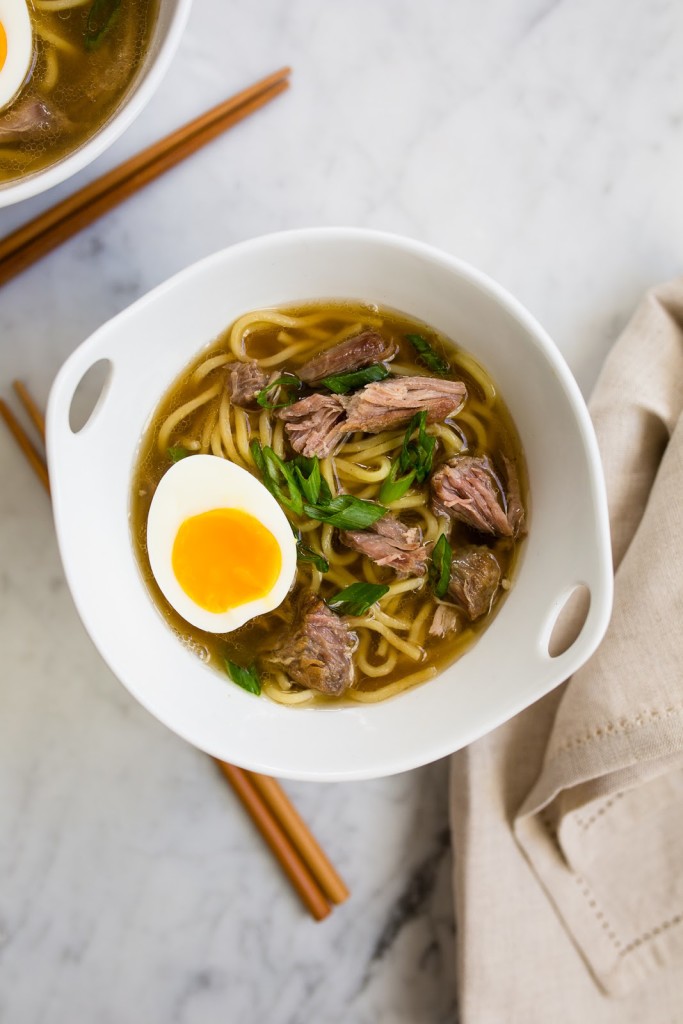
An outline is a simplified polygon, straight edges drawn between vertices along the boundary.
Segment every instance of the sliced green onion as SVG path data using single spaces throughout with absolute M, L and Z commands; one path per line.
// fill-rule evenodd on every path
M 174 446 L 167 449 L 168 457 L 175 463 L 189 456 L 194 453 L 181 446 Z
M 302 388 L 302 382 L 293 374 L 285 374 L 271 382 L 258 392 L 256 400 L 259 405 L 266 409 L 271 410 L 288 407 L 296 401 L 296 393 Z M 278 402 L 271 402 L 268 396 L 274 389 L 281 389 L 283 400 Z
M 433 456 L 436 445 L 436 439 L 425 431 L 427 414 L 424 410 L 415 415 L 411 420 L 406 431 L 400 456 L 393 461 L 390 472 L 383 482 L 379 497 L 380 502 L 390 504 L 403 496 L 414 481 L 421 483 L 427 478 L 432 467 Z M 413 441 L 412 436 L 416 429 L 419 434 Z
M 281 504 L 296 515 L 301 515 L 303 511 L 303 500 L 293 471 L 290 465 L 279 457 L 269 446 L 262 447 L 259 441 L 255 440 L 250 443 L 250 450 L 255 463 L 261 474 L 264 484 Z M 282 488 L 286 484 L 287 492 Z
M 98 47 L 106 35 L 116 22 L 121 0 L 94 0 L 88 15 L 84 36 L 86 50 L 92 50 Z
M 296 515 L 305 515 L 314 520 L 328 523 L 341 529 L 365 529 L 387 513 L 387 509 L 380 504 L 344 494 L 332 499 L 329 486 L 321 475 L 318 457 L 308 458 L 299 456 L 289 461 L 282 460 L 270 447 L 263 447 L 255 439 L 250 446 L 251 453 L 265 485 L 280 503 Z M 283 490 L 286 483 L 287 493 Z
M 320 554 L 304 544 L 300 539 L 297 543 L 297 561 L 304 563 L 309 562 L 313 564 L 318 571 L 324 574 L 329 571 L 329 562 Z
M 343 589 L 327 601 L 328 606 L 340 614 L 345 614 L 357 616 L 363 615 L 368 609 L 389 591 L 389 586 L 369 583 L 357 582 Z
M 318 456 L 308 457 L 298 455 L 292 461 L 295 477 L 306 500 L 315 505 L 320 500 L 322 479 L 319 460 Z
M 382 505 L 344 494 L 331 499 L 327 503 L 315 505 L 305 503 L 303 511 L 309 518 L 328 523 L 341 529 L 350 530 L 365 529 L 384 516 L 388 510 Z
M 380 502 L 388 505 L 404 496 L 415 479 L 415 470 L 412 470 L 405 474 L 399 477 L 400 465 L 399 459 L 395 459 L 392 464 L 389 475 L 384 479 L 379 495 Z
M 434 546 L 428 570 L 428 577 L 429 583 L 436 597 L 442 599 L 447 592 L 450 580 L 452 556 L 452 549 L 446 537 L 443 533 Z
M 224 663 L 225 670 L 232 681 L 242 688 L 253 694 L 259 695 L 261 692 L 261 685 L 258 673 L 254 665 L 245 668 L 225 658 Z
M 441 376 L 446 375 L 451 372 L 451 368 L 447 360 L 434 349 L 427 340 L 420 335 L 416 334 L 408 334 L 406 337 L 420 357 L 426 367 Z
M 426 410 L 422 410 L 411 419 L 406 432 L 399 461 L 401 469 L 405 472 L 411 468 L 415 470 L 415 476 L 418 482 L 423 482 L 431 470 L 434 451 L 436 444 L 436 438 L 426 433 L 426 424 L 427 414 Z M 412 434 L 417 428 L 418 436 L 415 442 L 411 440 Z
M 352 372 L 330 376 L 323 379 L 321 384 L 335 393 L 344 394 L 357 389 L 367 384 L 385 379 L 389 374 L 387 367 L 382 364 L 374 364 L 366 368 Z

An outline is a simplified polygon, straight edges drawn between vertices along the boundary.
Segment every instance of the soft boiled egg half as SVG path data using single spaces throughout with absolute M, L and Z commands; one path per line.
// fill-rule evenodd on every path
M 235 630 L 254 617 L 272 611 L 283 601 L 292 584 L 296 569 L 296 541 L 286 516 L 270 492 L 249 472 L 222 458 L 200 454 L 186 457 L 172 466 L 161 479 L 151 502 L 147 525 L 147 546 L 152 572 L 165 598 L 186 621 L 207 632 L 220 633 Z
M 0 0 L 0 113 L 12 102 L 23 84 L 30 70 L 33 51 L 33 36 L 31 22 L 26 0 Z

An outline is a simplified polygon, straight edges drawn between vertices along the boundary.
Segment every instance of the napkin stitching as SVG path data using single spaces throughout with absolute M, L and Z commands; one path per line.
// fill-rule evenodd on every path
M 683 914 L 679 913 L 673 917 L 658 924 L 658 925 L 643 933 L 631 942 L 618 953 L 619 958 L 623 958 L 634 951 L 646 942 L 651 941 L 665 931 L 683 922 Z
M 586 880 L 581 876 L 573 872 L 567 865 L 569 872 L 587 903 L 589 909 L 610 941 L 618 955 L 624 947 L 624 943 L 618 938 L 616 931 Z M 559 856 L 565 860 L 555 826 L 547 815 L 543 815 L 541 820 L 544 827 Z
M 588 830 L 592 824 L 599 820 L 613 804 L 624 796 L 624 792 L 618 792 L 611 797 L 587 819 L 575 813 L 573 816 L 577 824 L 584 832 Z
M 616 930 L 595 897 L 595 894 L 583 877 L 577 874 L 572 875 L 587 903 L 589 908 L 612 944 L 618 956 L 621 956 L 624 948 L 624 944 L 617 936 Z
M 597 899 L 595 893 L 583 876 L 570 871 L 571 875 L 604 933 L 616 951 L 617 961 L 621 960 L 638 949 L 646 943 L 654 940 L 662 933 L 683 922 L 683 913 L 678 913 L 645 931 L 625 945 L 623 941 L 618 937 L 616 930 Z M 551 841 L 563 858 L 563 853 L 559 841 L 556 828 L 548 816 L 543 815 L 541 820 Z M 604 809 L 595 818 L 624 793 L 619 793 L 605 805 Z M 589 824 L 594 819 L 589 819 Z
M 575 747 L 597 740 L 601 740 L 616 733 L 629 733 L 635 731 L 652 719 L 679 714 L 683 711 L 683 703 L 671 705 L 663 709 L 647 709 L 631 719 L 623 717 L 617 723 L 609 722 L 583 735 L 578 735 L 564 741 L 558 748 L 557 752 L 570 750 Z

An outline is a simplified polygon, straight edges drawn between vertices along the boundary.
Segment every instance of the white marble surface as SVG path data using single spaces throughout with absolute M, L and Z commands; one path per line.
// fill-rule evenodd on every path
M 61 359 L 99 324 L 166 276 L 219 247 L 279 227 L 355 223 L 409 234 L 453 251 L 491 273 L 527 304 L 552 334 L 587 392 L 609 345 L 646 286 L 679 273 L 683 262 L 683 6 L 675 0 L 453 0 L 320 2 L 316 0 L 196 0 L 187 35 L 161 90 L 133 128 L 92 169 L 50 194 L 0 213 L 0 236 L 161 134 L 285 62 L 293 65 L 292 91 L 3 288 L 0 297 L 0 391 L 7 398 L 11 378 L 24 377 L 42 401 Z M 261 1024 L 435 1024 L 456 1020 L 454 946 L 447 840 L 446 763 L 383 781 L 335 786 L 287 785 L 347 879 L 354 896 L 321 926 L 308 921 L 212 763 L 151 720 L 104 668 L 76 618 L 60 571 L 47 501 L 4 431 L 0 433 L 0 1018 L 3 1024 L 257 1022 Z

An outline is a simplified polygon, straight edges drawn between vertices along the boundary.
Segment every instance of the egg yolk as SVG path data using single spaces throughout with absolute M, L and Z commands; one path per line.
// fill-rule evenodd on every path
M 7 38 L 3 23 L 0 21 L 0 71 L 1 71 L 5 63 L 7 55 Z
M 208 511 L 187 519 L 181 524 L 175 539 L 172 552 L 172 567 L 179 585 L 196 604 L 211 613 L 221 613 L 264 596 L 271 590 L 281 572 L 282 558 L 279 545 L 272 533 L 252 515 L 237 509 L 221 508 Z

